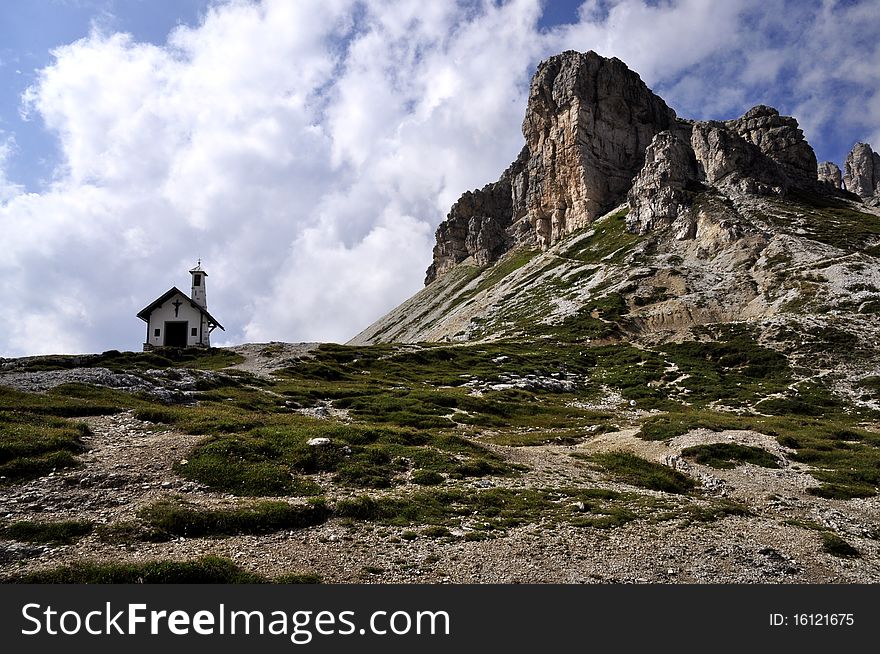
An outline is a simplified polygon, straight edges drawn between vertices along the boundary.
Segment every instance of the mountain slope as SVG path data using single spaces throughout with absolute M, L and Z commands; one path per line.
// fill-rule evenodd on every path
M 437 232 L 437 245 L 425 288 L 352 339 L 351 344 L 394 342 L 460 342 L 505 338 L 541 338 L 576 342 L 619 340 L 646 344 L 705 337 L 702 326 L 746 321 L 758 329 L 758 338 L 808 360 L 793 347 L 824 330 L 840 331 L 837 339 L 861 344 L 860 373 L 875 374 L 876 313 L 880 308 L 880 210 L 872 206 L 873 156 L 869 146 L 858 144 L 847 161 L 846 183 L 860 178 L 859 195 L 841 188 L 841 174 L 829 180 L 825 162 L 821 181 L 816 159 L 794 120 L 760 105 L 736 120 L 703 122 L 678 119 L 623 63 L 590 53 L 564 53 L 542 64 L 535 75 L 523 128 L 527 146 L 499 181 L 461 197 Z M 613 183 L 601 178 L 613 170 Z M 833 338 L 821 347 L 834 349 Z M 631 174 L 625 187 L 618 181 Z

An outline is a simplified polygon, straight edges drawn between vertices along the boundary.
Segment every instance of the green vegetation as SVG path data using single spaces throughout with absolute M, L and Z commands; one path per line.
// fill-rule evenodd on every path
M 692 429 L 703 428 L 718 431 L 729 429 L 751 430 L 775 437 L 781 445 L 797 450 L 790 455 L 794 461 L 811 465 L 810 474 L 820 482 L 819 486 L 807 490 L 815 495 L 831 499 L 848 499 L 875 495 L 880 484 L 880 435 L 852 426 L 852 422 L 836 416 L 830 418 L 804 415 L 756 416 L 706 411 L 686 410 L 652 417 L 643 422 L 639 436 L 649 440 L 664 440 L 686 433 Z
M 230 560 L 215 556 L 205 556 L 195 560 L 183 562 L 163 561 L 144 563 L 81 563 L 28 573 L 23 575 L 6 578 L 4 581 L 14 583 L 64 584 L 123 584 L 146 583 L 155 584 L 188 583 L 226 584 L 231 583 L 266 583 L 266 578 L 244 571 Z
M 420 469 L 413 472 L 411 479 L 412 483 L 426 486 L 442 484 L 445 480 L 442 474 L 435 471 L 429 470 L 424 470 Z
M 179 499 L 161 500 L 142 510 L 138 516 L 156 532 L 170 536 L 180 536 L 191 537 L 248 534 L 261 534 L 284 530 L 300 529 L 326 522 L 331 512 L 323 501 L 316 501 L 303 505 L 295 505 L 277 501 L 264 501 L 245 506 L 238 506 L 231 508 L 206 509 L 185 502 Z
M 564 257 L 575 259 L 588 263 L 608 262 L 613 263 L 620 263 L 641 237 L 626 230 L 625 219 L 628 213 L 628 207 L 620 211 L 594 223 L 588 229 L 588 236 L 576 239 L 572 245 L 560 253 Z
M 56 545 L 63 545 L 70 544 L 92 532 L 94 525 L 87 521 L 72 521 L 50 522 L 28 521 L 16 521 L 0 529 L 0 537 L 24 542 L 41 543 Z
M 734 501 L 725 499 L 717 500 L 705 505 L 691 505 L 684 508 L 682 514 L 686 521 L 691 522 L 712 522 L 730 516 L 746 516 L 751 515 L 751 511 L 744 504 Z
M 148 397 L 79 384 L 62 385 L 43 395 L 0 389 L 0 465 L 7 482 L 74 465 L 87 429 L 59 418 L 112 413 L 131 408 L 140 419 L 170 424 L 184 432 L 209 436 L 176 466 L 176 472 L 217 490 L 244 496 L 317 496 L 323 491 L 315 475 L 331 475 L 333 482 L 352 488 L 390 488 L 412 480 L 415 486 L 486 475 L 516 475 L 517 468 L 473 440 L 472 436 L 501 445 L 571 444 L 620 422 L 619 414 L 582 409 L 576 400 L 593 400 L 601 387 L 610 387 L 639 408 L 665 411 L 641 422 L 641 438 L 666 440 L 694 429 L 751 429 L 778 438 L 781 444 L 796 450 L 791 458 L 816 467 L 817 495 L 839 498 L 873 495 L 880 484 L 878 438 L 854 425 L 857 415 L 820 383 L 796 383 L 783 353 L 758 344 L 744 327 L 718 326 L 703 329 L 706 341 L 669 344 L 652 350 L 623 344 L 592 346 L 577 343 L 576 331 L 583 335 L 583 323 L 569 334 L 572 340 L 503 341 L 457 346 L 446 345 L 350 347 L 330 344 L 319 347 L 312 357 L 296 361 L 270 381 L 247 376 L 221 376 L 216 387 L 201 390 L 197 405 L 166 405 Z M 513 389 L 472 392 L 473 384 L 502 386 L 513 379 L 576 379 L 574 389 L 566 393 Z M 622 296 L 611 294 L 594 302 L 585 321 L 612 327 L 627 311 Z M 296 412 L 301 407 L 328 406 L 347 411 L 353 422 L 313 419 Z M 817 330 L 816 339 L 843 338 L 836 332 Z M 202 362 L 214 360 L 211 351 L 200 352 Z M 717 410 L 718 401 L 740 413 Z M 307 445 L 312 439 L 327 439 L 324 445 Z
M 698 330 L 696 341 L 641 348 L 618 341 L 630 310 L 623 294 L 605 292 L 561 325 L 536 327 L 530 340 L 505 340 L 464 345 L 435 344 L 356 347 L 326 344 L 266 380 L 243 373 L 206 375 L 191 404 L 167 404 L 147 396 L 78 384 L 62 385 L 42 395 L 0 388 L 0 474 L 5 484 L 73 466 L 90 431 L 75 418 L 133 410 L 136 417 L 206 437 L 189 452 L 181 452 L 174 471 L 215 491 L 250 498 L 305 497 L 309 501 L 246 500 L 208 508 L 175 497 L 144 508 L 134 521 L 97 526 L 85 523 L 13 523 L 2 528 L 4 538 L 66 544 L 91 532 L 102 542 L 122 545 L 180 537 L 219 537 L 304 529 L 335 518 L 350 526 L 363 522 L 395 542 L 421 538 L 483 540 L 523 525 L 566 525 L 609 530 L 633 522 L 687 524 L 749 514 L 740 503 L 702 497 L 691 477 L 622 450 L 578 458 L 617 481 L 661 493 L 615 492 L 594 488 L 506 488 L 499 485 L 523 470 L 491 446 L 572 445 L 604 431 L 639 426 L 642 439 L 668 440 L 696 428 L 753 430 L 774 438 L 817 480 L 810 492 L 825 498 L 845 499 L 875 495 L 880 487 L 880 435 L 858 425 L 867 415 L 832 393 L 829 381 L 792 370 L 785 354 L 788 343 L 804 343 L 804 352 L 853 349 L 850 333 L 829 326 L 787 333 L 781 328 L 772 348 L 758 343 L 753 332 L 741 326 L 716 326 Z M 96 566 L 82 564 L 40 573 L 47 580 L 264 580 L 217 561 Z M 239 360 L 221 352 L 192 353 L 155 352 L 142 355 L 105 353 L 90 364 L 145 373 L 152 367 L 217 369 Z M 742 463 L 778 468 L 779 460 L 764 449 L 729 443 L 715 443 L 686 448 L 682 455 L 709 467 L 730 468 Z M 639 238 L 620 231 L 622 217 L 597 224 L 614 242 L 604 243 L 585 235 L 567 255 L 584 261 L 583 275 L 591 274 L 590 262 L 622 256 Z M 504 262 L 475 286 L 496 282 L 528 263 L 534 254 L 522 252 Z M 620 409 L 587 410 L 608 391 L 625 399 Z M 320 582 L 314 574 L 293 571 L 276 579 L 280 583 Z M 862 380 L 865 394 L 880 393 L 876 378 Z M 330 497 L 376 489 L 382 492 L 325 502 Z M 846 551 L 823 532 L 826 551 Z M 478 490 L 467 479 L 495 477 Z
M 565 342 L 577 343 L 585 340 L 618 338 L 622 335 L 619 320 L 628 313 L 628 308 L 623 296 L 617 293 L 610 293 L 598 297 L 590 301 L 575 313 L 566 317 L 559 325 L 536 325 L 530 330 L 539 335 L 547 335 Z
M 215 488 L 242 495 L 316 495 L 321 488 L 307 477 L 318 473 L 334 473 L 334 480 L 345 486 L 367 488 L 387 488 L 402 482 L 404 473 L 412 468 L 435 473 L 446 473 L 455 478 L 514 473 L 514 469 L 495 454 L 458 436 L 387 427 L 373 427 L 309 419 L 298 415 L 289 415 L 266 422 L 265 426 L 252 426 L 246 431 L 215 436 L 195 448 L 185 464 L 175 466 L 181 474 Z M 330 442 L 320 445 L 308 445 L 309 440 L 325 437 Z
M 431 538 L 439 538 L 448 537 L 452 535 L 448 528 L 443 526 L 436 525 L 432 525 L 422 530 L 421 535 Z
M 575 429 L 555 428 L 548 429 L 524 428 L 513 428 L 491 432 L 484 435 L 482 440 L 486 442 L 504 446 L 521 447 L 545 445 L 573 445 L 581 442 L 588 437 L 614 430 L 614 426 L 604 421 L 612 418 L 611 414 L 596 412 L 585 412 L 583 419 L 594 421 L 589 426 Z
M 221 348 L 181 348 L 163 347 L 147 352 L 122 352 L 112 349 L 101 354 L 85 355 L 50 355 L 33 357 L 21 361 L 19 369 L 29 371 L 41 371 L 77 368 L 93 368 L 102 367 L 117 371 L 143 370 L 176 367 L 209 370 L 218 370 L 244 361 L 243 356 Z
M 0 410 L 6 420 L 19 418 L 23 419 L 25 415 L 36 416 L 50 416 L 66 418 L 113 414 L 121 411 L 130 406 L 138 404 L 146 404 L 147 400 L 116 390 L 79 383 L 71 383 L 58 386 L 44 393 L 27 393 L 0 386 Z
M 0 484 L 39 477 L 48 473 L 78 465 L 74 456 L 84 450 L 81 438 L 89 433 L 86 425 L 73 423 L 54 417 L 12 409 L 17 395 L 28 398 L 27 394 L 17 394 L 13 391 L 0 387 L 0 469 Z
M 646 489 L 680 494 L 687 493 L 696 486 L 696 482 L 690 477 L 667 466 L 649 461 L 632 453 L 621 450 L 594 454 L 589 456 L 579 455 L 573 455 L 606 471 L 619 481 Z
M 531 261 L 539 252 L 538 250 L 522 250 L 509 253 L 491 267 L 485 271 L 486 273 L 476 286 L 469 291 L 459 294 L 455 304 L 458 304 L 475 296 L 487 289 L 493 287 L 505 278 Z
M 724 399 L 730 406 L 743 406 L 762 398 L 771 393 L 785 392 L 793 380 L 786 357 L 780 352 L 757 344 L 753 336 L 747 332 L 729 332 L 715 335 L 721 339 L 709 342 L 689 342 L 665 345 L 662 350 L 686 377 L 678 384 L 690 403 L 706 403 Z
M 859 551 L 839 536 L 831 532 L 823 532 L 821 535 L 822 539 L 823 551 L 836 557 L 851 558 L 856 558 L 860 557 Z
M 589 502 L 584 511 L 595 509 L 596 513 L 604 514 L 605 503 L 611 506 L 634 499 L 617 493 L 595 489 L 568 489 L 555 491 L 534 489 L 512 489 L 494 488 L 481 491 L 441 490 L 416 492 L 404 497 L 392 497 L 374 498 L 365 496 L 339 501 L 335 508 L 336 516 L 394 526 L 431 525 L 443 527 L 458 526 L 463 518 L 471 522 L 475 531 L 493 532 L 541 520 L 560 520 L 580 516 L 566 502 Z
M 638 436 L 645 440 L 668 440 L 687 433 L 692 430 L 699 429 L 707 429 L 715 432 L 731 429 L 746 429 L 750 422 L 738 415 L 707 411 L 691 410 L 660 415 L 648 418 L 643 422 Z
M 878 255 L 877 241 L 880 237 L 880 217 L 873 214 L 856 211 L 844 202 L 831 196 L 801 192 L 786 198 L 784 202 L 776 201 L 777 209 L 772 216 L 765 217 L 776 226 L 790 231 L 801 230 L 799 234 L 820 242 L 849 251 L 860 250 L 873 255 Z
M 520 489 L 493 488 L 479 491 L 456 489 L 421 491 L 402 496 L 372 497 L 364 496 L 338 501 L 334 513 L 339 517 L 391 526 L 405 527 L 424 525 L 444 528 L 423 530 L 422 535 L 449 537 L 448 528 L 464 526 L 468 529 L 466 540 L 479 540 L 501 534 L 509 528 L 532 523 L 547 525 L 566 523 L 579 527 L 603 529 L 616 527 L 635 520 L 657 522 L 677 519 L 683 516 L 690 521 L 714 521 L 729 515 L 743 515 L 749 513 L 742 505 L 724 500 L 698 504 L 680 499 L 673 501 L 632 493 L 622 493 L 596 488 Z M 640 471 L 640 480 L 682 491 L 689 484 L 673 475 L 671 483 L 652 471 Z M 401 533 L 402 540 L 416 539 L 419 533 L 409 530 Z
M 698 463 L 718 469 L 732 469 L 739 463 L 750 463 L 761 467 L 774 468 L 780 467 L 779 459 L 762 448 L 731 443 L 713 443 L 689 447 L 682 450 L 682 455 L 693 460 Z

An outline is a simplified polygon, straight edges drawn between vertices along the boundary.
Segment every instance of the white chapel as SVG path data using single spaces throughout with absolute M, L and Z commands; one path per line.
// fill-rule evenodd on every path
M 189 298 L 175 286 L 140 311 L 137 316 L 147 323 L 146 339 L 143 346 L 144 352 L 161 346 L 177 347 L 210 347 L 210 334 L 216 328 L 225 329 L 208 311 L 206 299 L 206 281 L 207 273 L 203 270 L 199 261 L 197 266 L 189 271 L 192 277 L 191 284 L 191 293 Z

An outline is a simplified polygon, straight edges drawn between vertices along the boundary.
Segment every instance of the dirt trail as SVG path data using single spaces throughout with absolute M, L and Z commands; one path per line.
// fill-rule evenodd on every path
M 252 343 L 233 346 L 225 348 L 246 358 L 244 362 L 230 366 L 230 369 L 246 371 L 264 377 L 268 377 L 275 371 L 289 365 L 292 360 L 308 356 L 321 343 L 296 343 L 271 342 L 267 343 Z
M 138 509 L 166 493 L 198 493 L 201 486 L 177 476 L 172 469 L 174 463 L 185 458 L 193 446 L 204 437 L 182 434 L 164 427 L 135 419 L 130 411 L 113 415 L 83 418 L 93 432 L 82 440 L 88 450 L 79 457 L 82 467 L 51 474 L 45 477 L 7 487 L 0 498 L 0 514 L 8 520 L 28 519 L 51 520 L 90 520 L 100 524 L 132 519 Z

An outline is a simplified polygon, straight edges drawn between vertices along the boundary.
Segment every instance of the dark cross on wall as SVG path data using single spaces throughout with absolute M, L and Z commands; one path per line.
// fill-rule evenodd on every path
M 175 317 L 178 317 L 178 314 L 180 306 L 182 306 L 183 303 L 178 299 L 179 300 L 175 300 L 172 304 L 175 308 Z

